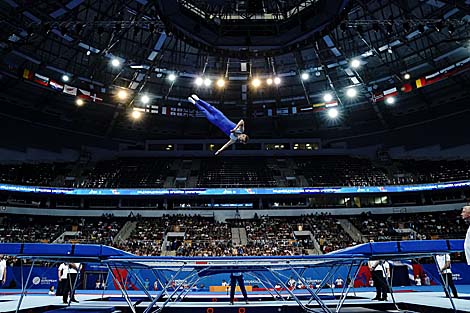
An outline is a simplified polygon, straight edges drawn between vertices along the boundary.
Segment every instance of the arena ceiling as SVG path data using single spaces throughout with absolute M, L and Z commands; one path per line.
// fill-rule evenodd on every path
M 35 110 L 45 114 L 51 111 L 57 112 L 62 122 L 77 119 L 74 98 L 63 92 L 66 84 L 88 103 L 79 115 L 95 119 L 102 129 L 98 135 L 107 135 L 124 130 L 138 130 L 144 133 L 158 122 L 160 131 L 167 122 L 174 128 L 185 122 L 170 122 L 165 116 L 190 117 L 192 106 L 185 99 L 193 92 L 217 105 L 231 116 L 269 121 L 262 136 L 294 136 L 303 129 L 308 130 L 301 136 L 316 136 L 318 132 L 329 128 L 361 130 L 390 129 L 425 119 L 433 120 L 465 110 L 469 87 L 470 27 L 470 1 L 406 0 L 177 0 L 173 1 L 127 0 L 109 1 L 75 0 L 65 1 L 0 0 L 0 47 L 2 78 L 2 94 L 30 94 Z M 127 111 L 131 108 L 146 112 L 145 122 L 129 125 Z M 334 121 L 324 117 L 332 106 L 339 110 L 341 117 Z M 17 110 L 1 106 L 4 117 L 19 114 Z M 117 99 L 116 94 L 122 90 L 130 91 L 127 99 Z M 109 64 L 114 58 L 121 62 L 117 68 Z M 256 78 L 260 79 L 260 87 L 254 87 L 251 82 Z M 358 95 L 352 98 L 347 94 L 353 87 Z M 224 87 L 217 87 L 216 80 L 225 79 Z M 266 83 L 270 79 L 280 78 L 280 84 Z M 194 83 L 197 77 L 203 78 L 201 87 Z M 163 132 L 156 131 L 154 137 L 168 136 Z M 148 103 L 141 102 L 143 94 L 148 95 Z M 71 79 L 66 82 L 61 81 L 64 73 Z M 210 86 L 204 86 L 204 79 L 211 79 Z M 355 59 L 360 67 L 355 68 L 350 64 Z M 330 93 L 333 99 L 324 99 L 325 93 Z

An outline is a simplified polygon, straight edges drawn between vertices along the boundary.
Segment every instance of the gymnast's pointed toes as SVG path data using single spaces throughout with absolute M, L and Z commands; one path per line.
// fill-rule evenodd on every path
M 195 100 L 197 101 L 201 99 L 195 94 L 194 93 L 191 97 Z
M 193 104 L 195 104 L 195 100 L 191 97 L 188 97 L 188 101 L 192 103 Z

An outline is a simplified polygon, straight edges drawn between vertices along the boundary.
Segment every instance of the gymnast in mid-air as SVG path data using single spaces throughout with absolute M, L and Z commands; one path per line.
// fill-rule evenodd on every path
M 234 143 L 238 142 L 246 144 L 249 138 L 244 132 L 244 122 L 245 121 L 241 120 L 236 124 L 230 120 L 219 110 L 203 100 L 199 99 L 198 95 L 192 95 L 187 99 L 196 106 L 205 116 L 212 124 L 216 126 L 226 134 L 231 139 L 214 153 L 217 155 Z

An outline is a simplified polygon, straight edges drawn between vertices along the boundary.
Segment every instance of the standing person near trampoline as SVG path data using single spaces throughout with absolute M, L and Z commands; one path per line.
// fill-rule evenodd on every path
M 70 293 L 70 301 L 78 303 L 79 302 L 75 297 L 76 282 L 78 274 L 81 268 L 81 267 L 80 263 L 68 263 L 67 266 L 67 280 L 65 284 L 62 296 L 63 296 L 63 304 L 68 304 L 69 295 Z
M 3 255 L 0 254 L 0 289 L 6 282 L 6 277 L 7 267 L 6 260 L 5 260 Z
M 442 277 L 444 286 L 447 287 L 448 286 L 451 290 L 454 298 L 458 298 L 458 294 L 455 286 L 453 281 L 451 267 L 451 259 L 449 254 L 445 254 L 441 255 L 436 255 L 436 258 Z M 449 293 L 448 295 L 448 291 L 445 287 L 445 292 L 447 297 L 450 297 Z
M 230 277 L 231 281 L 230 286 L 230 304 L 233 304 L 234 300 L 234 296 L 237 282 L 244 297 L 245 302 L 248 304 L 248 299 L 246 289 L 244 283 L 243 274 L 240 272 L 233 272 L 235 273 L 231 273 Z
M 58 269 L 58 284 L 56 292 L 56 296 L 63 296 L 64 289 L 67 282 L 68 272 L 68 267 L 65 262 L 61 263 Z
M 466 236 L 464 244 L 464 248 L 467 262 L 468 265 L 470 265 L 470 206 L 464 206 L 462 209 L 461 216 L 464 221 L 469 225 Z
M 383 269 L 387 270 L 386 269 L 386 265 L 381 262 L 383 261 L 377 260 L 372 260 L 368 262 L 369 271 L 370 270 L 373 282 L 376 289 L 376 296 L 371 300 L 387 301 L 387 296 L 388 286 L 386 280 L 386 273 L 384 273 Z
M 236 124 L 229 119 L 219 110 L 203 100 L 199 99 L 198 95 L 192 95 L 187 99 L 196 106 L 205 116 L 208 120 L 210 122 L 224 132 L 231 139 L 214 153 L 217 155 L 221 152 L 226 149 L 231 145 L 237 142 L 241 143 L 246 144 L 249 138 L 244 132 L 244 122 L 245 121 L 241 120 Z

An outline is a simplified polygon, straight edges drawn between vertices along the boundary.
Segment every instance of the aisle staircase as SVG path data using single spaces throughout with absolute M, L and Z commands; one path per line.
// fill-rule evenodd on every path
M 241 245 L 246 246 L 248 242 L 246 230 L 245 228 L 231 228 L 232 240 L 232 244 L 235 246 L 237 246 Z
M 338 219 L 338 222 L 339 220 L 341 226 L 344 230 L 352 239 L 358 243 L 364 243 L 368 242 L 367 238 L 347 219 Z
M 113 244 L 120 244 L 125 243 L 125 242 L 130 236 L 133 230 L 135 230 L 136 226 L 137 226 L 137 222 L 133 221 L 127 221 L 118 233 L 114 238 L 113 240 Z

